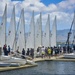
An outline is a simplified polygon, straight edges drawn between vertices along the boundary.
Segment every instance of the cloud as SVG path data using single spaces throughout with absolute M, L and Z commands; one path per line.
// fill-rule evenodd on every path
M 60 4 L 59 2 L 57 6 L 61 9 L 63 9 L 68 10 L 66 9 L 70 10 L 74 10 L 75 8 L 75 0 L 64 0 L 66 1 L 61 1 Z
M 51 26 L 54 19 L 54 18 L 56 14 L 58 23 L 61 23 L 57 25 L 59 26 L 59 27 L 64 24 L 66 24 L 66 29 L 68 25 L 69 27 L 73 18 L 73 11 L 75 8 L 75 0 L 65 0 L 60 2 L 56 4 L 52 4 L 54 3 L 48 5 L 47 7 L 43 2 L 42 4 L 41 0 L 25 0 L 21 2 L 19 1 L 12 1 L 11 3 L 11 0 L 0 0 L 0 16 L 2 16 L 5 8 L 5 6 L 6 2 L 8 6 L 7 7 L 7 12 L 8 10 L 7 14 L 8 18 L 7 21 L 10 22 L 10 20 L 9 20 L 11 17 L 12 13 L 13 5 L 15 5 L 15 9 L 16 19 L 17 23 L 20 16 L 21 10 L 23 7 L 25 11 L 25 17 L 26 25 L 30 23 L 30 21 L 32 14 L 33 9 L 35 13 L 35 20 L 39 17 L 39 13 L 42 12 L 42 20 L 43 18 L 42 22 L 44 23 L 41 23 L 45 25 L 46 23 L 48 14 L 50 14 Z

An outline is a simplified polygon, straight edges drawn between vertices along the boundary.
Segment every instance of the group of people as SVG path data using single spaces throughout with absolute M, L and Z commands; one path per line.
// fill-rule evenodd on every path
M 32 57 L 33 60 L 34 58 L 34 48 L 28 48 L 27 51 L 26 55 Z
M 66 46 L 60 47 L 62 46 L 54 47 L 56 46 L 52 47 L 47 47 L 41 46 L 43 47 L 38 47 L 37 50 L 37 54 L 38 58 L 40 55 L 42 58 L 48 56 L 49 56 L 50 59 L 51 56 L 55 56 L 65 53 L 71 53 L 75 50 L 75 46 L 73 46 L 73 48 L 69 46 L 70 47 Z
M 10 46 L 8 44 L 8 49 L 6 43 L 3 47 L 4 56 L 5 54 L 7 57 L 10 53 Z
M 27 53 L 23 47 L 22 52 L 19 51 L 19 46 L 16 51 L 18 53 L 22 53 L 22 58 L 25 58 L 25 56 L 30 56 L 33 60 L 34 56 L 34 49 L 32 48 L 28 48 L 27 51 Z
M 73 48 L 67 46 L 66 48 L 66 46 L 60 47 L 59 46 L 57 47 L 53 46 L 55 47 L 47 47 L 41 46 L 43 47 L 38 47 L 36 52 L 35 50 L 35 55 L 36 57 L 40 57 L 45 58 L 43 57 L 49 56 L 49 58 L 54 55 L 56 55 L 54 56 L 64 53 L 68 52 L 66 53 L 72 53 L 73 51 L 74 49 L 75 51 L 75 46 L 73 46 Z M 30 56 L 33 60 L 34 58 L 34 48 L 28 48 L 26 52 L 24 48 L 23 47 L 21 54 L 22 54 L 22 58 L 25 58 L 25 55 Z M 10 54 L 10 48 L 9 44 L 7 48 L 7 45 L 4 45 L 3 48 L 4 55 L 6 55 L 6 56 Z M 19 51 L 19 46 L 16 51 L 17 53 L 21 53 Z

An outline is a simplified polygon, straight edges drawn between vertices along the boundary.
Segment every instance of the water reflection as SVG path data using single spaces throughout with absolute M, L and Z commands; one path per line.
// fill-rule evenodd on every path
M 45 75 L 56 74 L 60 74 L 58 75 L 63 74 L 71 74 L 71 75 L 75 74 L 75 62 L 68 62 L 54 61 L 47 61 L 43 62 L 38 62 L 38 66 L 36 67 L 29 68 L 16 70 L 3 72 L 0 72 L 0 75 Z

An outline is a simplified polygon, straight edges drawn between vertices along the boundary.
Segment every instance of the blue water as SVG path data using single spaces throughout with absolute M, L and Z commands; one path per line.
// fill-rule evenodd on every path
M 53 75 L 58 74 L 56 75 L 60 74 L 58 75 L 62 74 L 66 74 L 69 75 L 67 74 L 71 75 L 75 75 L 75 62 L 68 62 L 54 61 L 46 61 L 42 62 L 38 62 L 38 66 L 29 68 L 16 70 L 3 72 L 0 72 L 0 75 L 51 75 L 55 74 Z

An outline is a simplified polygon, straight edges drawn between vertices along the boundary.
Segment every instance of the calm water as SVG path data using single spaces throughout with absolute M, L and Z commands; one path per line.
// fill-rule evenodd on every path
M 45 75 L 58 74 L 56 75 L 60 74 L 58 75 L 63 74 L 70 74 L 68 75 L 72 74 L 70 75 L 75 75 L 75 62 L 68 62 L 54 61 L 47 61 L 43 62 L 38 62 L 38 66 L 37 67 L 33 67 L 29 68 L 16 70 L 3 72 L 0 72 L 0 75 Z

